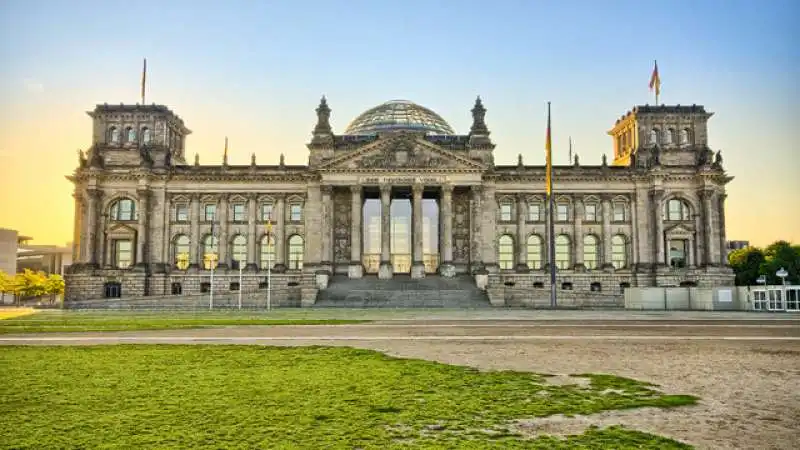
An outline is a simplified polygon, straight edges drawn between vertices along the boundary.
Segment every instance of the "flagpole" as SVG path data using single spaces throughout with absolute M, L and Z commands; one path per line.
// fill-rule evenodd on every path
M 552 308 L 557 308 L 556 285 L 555 250 L 554 221 L 554 200 L 552 190 L 553 185 L 552 178 L 552 146 L 551 131 L 550 102 L 547 102 L 547 126 L 546 149 L 546 162 L 547 166 L 546 183 L 546 191 L 548 199 L 548 232 L 549 236 L 548 241 L 548 257 L 550 268 L 550 303 Z
M 573 152 L 571 136 L 569 138 L 569 157 L 568 164 L 572 165 L 573 163 Z
M 146 58 L 144 58 L 143 64 L 143 68 L 141 84 L 141 97 L 142 105 L 146 104 L 145 103 L 146 81 L 146 75 L 147 65 Z

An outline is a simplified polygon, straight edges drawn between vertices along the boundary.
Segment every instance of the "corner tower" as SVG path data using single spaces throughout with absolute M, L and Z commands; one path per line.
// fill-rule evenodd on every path
M 182 119 L 164 105 L 113 105 L 97 105 L 94 110 L 86 113 L 93 119 L 93 132 L 92 145 L 89 151 L 88 164 L 95 167 L 132 166 L 163 167 L 173 165 L 185 165 L 185 139 L 191 132 L 184 124 Z
M 707 112 L 701 105 L 681 106 L 655 106 L 646 105 L 635 107 L 616 121 L 615 125 L 608 133 L 613 139 L 614 156 L 613 165 L 626 167 L 636 160 L 636 155 L 643 150 L 659 155 L 664 152 L 666 165 L 694 165 L 705 162 L 708 150 L 707 127 L 708 119 L 714 114 Z

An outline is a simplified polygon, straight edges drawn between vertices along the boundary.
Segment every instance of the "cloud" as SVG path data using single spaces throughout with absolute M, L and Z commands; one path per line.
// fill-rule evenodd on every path
M 39 94 L 44 92 L 44 85 L 36 80 L 30 79 L 25 79 L 23 82 L 26 90 L 31 93 L 35 94 Z

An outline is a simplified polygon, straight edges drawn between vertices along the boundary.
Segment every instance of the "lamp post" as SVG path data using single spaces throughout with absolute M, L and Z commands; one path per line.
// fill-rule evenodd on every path
M 757 283 L 764 286 L 763 299 L 758 299 L 758 302 L 761 306 L 758 308 L 759 310 L 767 308 L 768 295 L 767 284 L 767 279 L 766 275 L 760 275 L 756 281 Z M 755 304 L 754 307 L 755 309 Z
M 270 212 L 266 227 L 266 234 L 268 250 L 267 265 L 268 272 L 267 277 L 267 310 L 271 312 L 271 277 L 272 255 L 274 250 L 273 244 L 272 231 L 272 227 L 271 210 Z

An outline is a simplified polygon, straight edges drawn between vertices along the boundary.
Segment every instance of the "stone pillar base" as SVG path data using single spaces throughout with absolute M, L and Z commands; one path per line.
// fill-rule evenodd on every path
M 391 279 L 393 276 L 393 268 L 391 262 L 381 262 L 379 267 L 378 276 L 379 279 Z
M 301 288 L 301 307 L 311 307 L 315 304 L 318 291 L 316 288 Z
M 358 279 L 363 277 L 363 265 L 359 262 L 352 262 L 348 267 L 348 277 L 351 279 Z
M 523 263 L 520 263 L 515 266 L 515 272 L 518 273 L 529 273 L 530 271 L 528 265 Z
M 418 262 L 416 262 L 412 264 L 411 271 L 411 278 L 413 279 L 417 279 L 424 278 L 426 274 L 425 273 L 425 267 L 424 263 Z
M 477 287 L 482 290 L 487 290 L 489 278 L 489 274 L 486 270 L 477 272 L 474 276 Z
M 439 267 L 439 274 L 444 277 L 450 278 L 456 276 L 456 267 L 450 262 L 443 262 Z
M 315 280 L 317 289 L 322 290 L 326 289 L 328 285 L 330 276 L 329 272 L 325 270 L 318 270 L 315 274 Z

